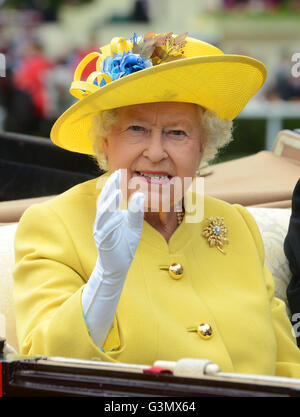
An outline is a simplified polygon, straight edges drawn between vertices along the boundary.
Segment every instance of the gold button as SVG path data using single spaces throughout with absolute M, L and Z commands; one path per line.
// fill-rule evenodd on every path
M 181 264 L 177 263 L 173 263 L 169 268 L 169 273 L 172 278 L 178 280 L 176 279 L 180 279 L 183 275 L 183 268 Z
M 212 337 L 212 329 L 210 325 L 206 323 L 201 323 L 203 324 L 198 325 L 196 330 L 198 335 L 202 338 L 204 339 L 208 339 Z

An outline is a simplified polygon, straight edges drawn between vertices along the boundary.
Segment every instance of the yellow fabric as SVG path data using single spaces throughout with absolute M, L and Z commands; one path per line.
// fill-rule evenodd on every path
M 55 144 L 65 149 L 87 154 L 94 154 L 92 147 L 92 141 L 89 137 L 92 116 L 104 110 L 137 104 L 159 102 L 182 102 L 193 103 L 216 112 L 220 118 L 232 120 L 240 113 L 254 94 L 260 89 L 266 78 L 266 68 L 260 61 L 246 56 L 225 54 L 219 49 L 212 45 L 194 38 L 188 37 L 187 42 L 183 49 L 185 58 L 170 62 L 160 64 L 125 76 L 110 83 L 106 76 L 107 85 L 100 87 L 93 84 L 93 80 L 100 79 L 104 76 L 100 71 L 100 63 L 106 58 L 114 53 L 123 53 L 124 47 L 127 52 L 132 46 L 130 40 L 119 42 L 120 38 L 114 38 L 111 43 L 100 48 L 101 53 L 95 52 L 88 55 L 79 64 L 76 70 L 70 92 L 80 100 L 63 113 L 53 126 L 50 137 Z M 88 80 L 82 80 L 81 76 L 84 66 L 99 55 L 96 69 Z
M 97 251 L 91 234 L 96 211 L 97 180 L 92 180 L 74 187 L 58 197 L 28 209 L 20 221 L 15 240 L 16 262 L 14 273 L 14 294 L 18 336 L 21 352 L 25 354 L 39 354 L 91 359 L 97 357 L 107 361 L 118 361 L 130 363 L 151 364 L 156 360 L 177 360 L 184 357 L 195 358 L 207 358 L 217 363 L 224 372 L 251 373 L 300 377 L 300 352 L 292 335 L 292 330 L 283 302 L 273 298 L 274 286 L 272 276 L 264 265 L 264 248 L 257 226 L 249 212 L 240 205 L 235 206 L 209 197 L 205 197 L 205 217 L 222 216 L 229 231 L 229 244 L 225 246 L 226 256 L 210 245 L 202 235 L 204 222 L 197 224 L 183 222 L 172 236 L 168 245 L 161 234 L 144 221 L 142 237 L 134 260 L 128 274 L 117 311 L 116 318 L 102 351 L 92 342 L 83 315 L 81 305 L 81 292 L 94 267 Z M 209 323 L 214 331 L 212 337 L 206 341 L 186 329 L 201 323 Z M 159 266 L 168 266 L 174 262 L 183 264 L 184 273 L 182 279 L 174 280 Z

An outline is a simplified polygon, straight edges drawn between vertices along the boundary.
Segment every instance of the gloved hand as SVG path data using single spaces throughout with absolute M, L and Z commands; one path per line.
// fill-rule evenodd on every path
M 105 273 L 108 272 L 110 276 L 114 275 L 118 276 L 128 270 L 134 257 L 141 236 L 144 213 L 144 201 L 145 197 L 143 193 L 139 192 L 134 193 L 129 202 L 128 210 L 120 210 L 119 207 L 122 200 L 122 192 L 119 188 L 121 180 L 121 169 L 113 173 L 108 179 L 98 199 L 97 206 L 97 212 L 93 230 L 93 236 L 98 250 L 98 254 Z
M 98 198 L 96 218 L 94 223 L 93 236 L 98 252 L 98 256 L 95 267 L 82 293 L 82 304 L 84 316 L 94 343 L 101 347 L 104 343 L 112 323 L 126 277 L 136 251 L 142 231 L 144 212 L 144 194 L 140 192 L 134 193 L 130 199 L 127 210 L 120 210 L 119 207 L 122 200 L 122 192 L 119 188 L 121 177 L 121 170 L 117 170 L 109 177 Z

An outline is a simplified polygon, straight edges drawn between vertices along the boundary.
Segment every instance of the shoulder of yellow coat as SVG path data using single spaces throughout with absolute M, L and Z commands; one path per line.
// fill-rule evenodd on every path
M 82 196 L 90 196 L 96 198 L 100 191 L 101 186 L 99 186 L 99 182 L 101 185 L 101 178 L 105 176 L 100 176 L 102 177 L 95 178 L 91 180 L 78 184 L 69 189 L 53 198 L 46 201 L 46 204 L 53 205 L 59 204 L 61 202 Z
M 14 242 L 16 262 L 18 262 L 29 253 L 36 253 L 36 247 L 41 251 L 44 249 L 47 251 L 54 250 L 55 245 L 51 246 L 51 242 L 64 242 L 65 247 L 69 247 L 69 254 L 73 253 L 76 254 L 78 249 L 75 241 L 72 226 L 74 229 L 74 220 L 78 225 L 78 233 L 82 230 L 90 230 L 92 234 L 93 219 L 96 212 L 96 206 L 97 196 L 100 191 L 97 187 L 98 177 L 75 186 L 55 197 L 38 204 L 34 204 L 27 209 L 23 214 L 19 222 Z M 78 269 L 84 278 L 86 274 L 83 266 L 78 265 Z
M 100 192 L 100 189 L 98 185 L 99 179 L 100 177 L 76 185 L 62 193 L 41 203 L 34 204 L 25 210 L 19 222 L 22 223 L 24 219 L 36 215 L 34 214 L 39 213 L 44 210 L 45 212 L 49 210 L 57 214 L 64 211 L 68 209 L 74 209 L 74 203 L 78 208 L 80 205 L 84 205 L 88 204 L 89 198 L 92 203 L 96 202 L 97 197 Z
M 253 217 L 247 209 L 243 206 L 239 204 L 233 204 L 233 207 L 240 213 L 252 234 L 254 240 L 261 260 L 261 263 L 264 264 L 265 256 L 264 246 L 260 231 Z
M 60 219 L 62 223 L 65 223 L 65 215 L 74 213 L 74 208 L 76 207 L 77 218 L 81 211 L 93 210 L 96 211 L 96 204 L 97 196 L 100 191 L 97 186 L 98 177 L 96 178 L 76 185 L 62 193 L 41 203 L 34 204 L 28 207 L 20 218 L 16 238 L 19 235 L 21 230 L 25 231 L 33 225 L 40 225 L 44 222 L 49 223 L 52 215 Z

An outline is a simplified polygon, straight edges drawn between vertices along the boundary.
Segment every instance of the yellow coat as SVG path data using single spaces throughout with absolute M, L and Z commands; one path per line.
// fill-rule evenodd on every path
M 92 236 L 92 232 L 96 211 L 96 201 L 99 191 L 96 186 L 96 179 L 76 186 L 52 200 L 29 208 L 22 217 L 17 231 L 15 244 L 16 262 L 14 273 L 14 291 L 18 338 L 22 353 L 49 355 L 89 359 L 99 357 L 106 361 L 118 361 L 132 363 L 151 364 L 156 360 L 177 360 L 181 358 L 207 358 L 217 363 L 224 372 L 232 372 L 290 376 L 300 378 L 300 352 L 292 335 L 292 327 L 286 314 L 284 303 L 273 297 L 274 287 L 273 278 L 264 264 L 264 250 L 259 231 L 252 217 L 245 208 L 205 196 L 205 217 L 224 217 L 224 221 L 229 230 L 229 244 L 225 246 L 226 256 L 210 245 L 202 234 L 204 222 L 196 224 L 183 222 L 167 243 L 161 234 L 144 221 L 142 236 L 135 258 L 128 273 L 112 328 L 102 349 L 94 345 L 84 319 L 81 304 L 81 292 L 95 265 L 97 252 Z M 187 328 L 206 322 L 212 329 L 212 336 L 205 340 L 195 332 L 188 332 Z M 159 268 L 173 263 L 180 263 L 183 267 L 183 277 L 177 281 L 171 278 L 168 271 Z

